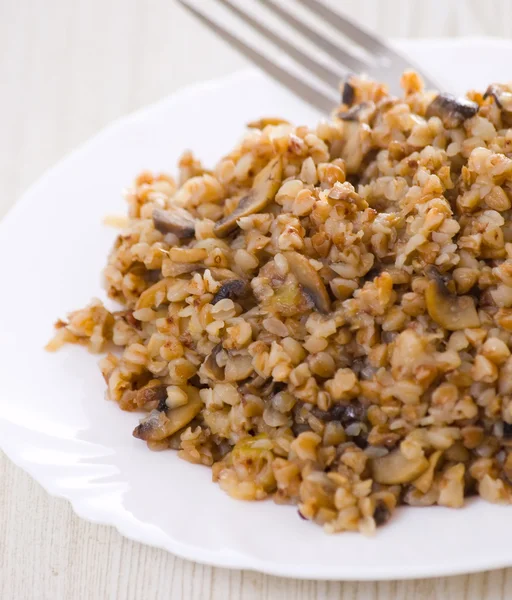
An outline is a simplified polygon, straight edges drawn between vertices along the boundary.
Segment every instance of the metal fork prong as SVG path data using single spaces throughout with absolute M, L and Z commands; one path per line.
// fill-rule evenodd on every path
M 370 54 L 374 56 L 377 62 L 359 70 L 377 80 L 386 79 L 391 92 L 399 95 L 402 93 L 399 84 L 399 77 L 406 68 L 413 68 L 421 73 L 422 78 L 426 86 L 434 89 L 440 86 L 423 68 L 416 67 L 413 62 L 396 51 L 380 38 L 358 24 L 356 24 L 348 18 L 327 7 L 322 0 L 295 0 L 322 18 L 332 26 L 363 48 Z M 382 59 L 379 65 L 379 58 Z
M 274 44 L 282 49 L 292 58 L 326 83 L 334 90 L 338 90 L 340 79 L 343 73 L 337 73 L 332 69 L 328 68 L 310 57 L 291 43 L 279 36 L 257 19 L 240 9 L 229 0 L 218 0 L 216 1 L 230 10 L 246 23 L 265 37 Z
M 288 87 L 294 93 L 300 97 L 309 104 L 324 113 L 330 113 L 339 101 L 333 93 L 332 97 L 311 86 L 286 70 L 277 65 L 260 53 L 231 33 L 223 26 L 212 20 L 201 12 L 186 0 L 178 0 L 182 5 L 204 24 L 222 38 L 284 86 Z
M 356 24 L 349 19 L 336 12 L 328 7 L 320 0 L 296 0 L 305 6 L 322 18 L 339 31 L 366 50 L 375 55 L 395 56 L 395 52 L 377 36 L 362 28 L 360 24 Z
M 320 48 L 340 64 L 355 72 L 365 72 L 368 66 L 362 61 L 321 35 L 292 14 L 290 10 L 286 9 L 274 0 L 258 0 L 279 16 L 288 24 Z

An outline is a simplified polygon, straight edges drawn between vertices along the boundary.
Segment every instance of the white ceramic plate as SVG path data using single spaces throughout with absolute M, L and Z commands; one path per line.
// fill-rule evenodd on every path
M 103 216 L 125 210 L 119 192 L 141 169 L 172 170 L 183 148 L 192 148 L 210 165 L 228 150 L 242 133 L 245 122 L 263 115 L 282 115 L 298 123 L 313 123 L 318 115 L 258 72 L 251 70 L 214 82 L 188 89 L 116 123 L 59 164 L 30 189 L 0 225 L 0 250 L 3 284 L 0 299 L 0 373 L 2 384 L 0 400 L 0 443 L 9 457 L 33 476 L 48 492 L 70 500 L 75 511 L 85 519 L 116 526 L 122 534 L 139 541 L 164 548 L 186 558 L 218 566 L 252 569 L 285 576 L 328 579 L 388 579 L 444 575 L 512 565 L 512 509 L 475 501 L 461 511 L 443 508 L 403 509 L 372 540 L 354 533 L 328 537 L 319 527 L 298 518 L 296 509 L 267 502 L 245 503 L 232 500 L 211 482 L 210 470 L 181 461 L 173 452 L 153 453 L 130 434 L 139 417 L 121 411 L 114 403 L 104 401 L 104 384 L 94 357 L 80 348 L 68 347 L 56 354 L 46 354 L 42 348 L 52 334 L 52 322 L 72 309 L 85 305 L 93 295 L 101 296 L 100 273 L 116 232 L 101 225 Z M 512 43 L 488 40 L 432 41 L 401 43 L 418 63 L 426 66 L 455 92 L 509 78 Z

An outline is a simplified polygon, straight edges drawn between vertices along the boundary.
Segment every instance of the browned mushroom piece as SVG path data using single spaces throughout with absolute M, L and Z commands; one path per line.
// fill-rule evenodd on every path
M 391 512 L 389 508 L 383 500 L 379 499 L 376 503 L 373 515 L 374 520 L 377 527 L 384 524 L 389 520 L 391 516 Z
M 246 352 L 240 352 L 229 350 L 225 350 L 220 343 L 215 346 L 210 354 L 206 357 L 199 370 L 199 376 L 203 382 L 224 383 L 243 381 L 247 379 L 253 374 L 254 370 L 252 363 L 252 357 Z M 228 355 L 223 357 L 225 366 L 220 366 L 218 362 L 218 355 L 222 350 Z
M 478 110 L 478 104 L 465 98 L 458 98 L 450 94 L 444 93 L 440 93 L 429 105 L 426 112 L 426 118 L 439 117 L 447 128 L 456 128 L 463 124 L 464 121 L 474 116 Z
M 153 221 L 155 228 L 162 233 L 171 233 L 175 235 L 180 239 L 189 238 L 195 236 L 195 226 L 196 222 L 193 216 L 186 210 L 175 206 L 172 210 L 166 210 L 155 208 L 152 214 Z
M 212 300 L 211 304 L 215 304 L 220 301 L 224 299 L 229 299 L 234 300 L 240 298 L 242 298 L 248 294 L 249 287 L 246 281 L 239 279 L 232 279 L 224 282 L 219 289 Z
M 138 407 L 147 407 L 148 404 L 160 411 L 167 409 L 165 401 L 167 398 L 167 386 L 162 384 L 152 383 L 136 391 L 134 402 Z
M 154 438 L 152 436 L 158 435 L 168 420 L 164 413 L 155 409 L 146 417 L 145 417 L 133 431 L 133 437 L 147 441 Z M 164 439 L 162 437 L 158 439 Z
M 223 346 L 219 343 L 214 347 L 212 351 L 205 359 L 202 365 L 200 370 L 202 375 L 204 375 L 209 379 L 215 382 L 223 382 L 225 378 L 225 369 L 222 367 L 220 367 L 217 361 L 217 355 L 223 350 Z
M 284 253 L 291 272 L 296 278 L 305 293 L 311 300 L 319 311 L 323 313 L 329 313 L 331 306 L 330 298 L 324 283 L 318 273 L 314 268 L 306 257 L 294 251 L 288 251 Z
M 254 372 L 249 378 L 239 383 L 239 391 L 243 394 L 251 394 L 259 396 L 263 398 L 269 398 L 274 394 L 276 394 L 286 389 L 286 384 L 276 381 L 270 377 L 264 377 L 259 374 Z
M 428 283 L 425 293 L 426 306 L 430 317 L 439 325 L 447 330 L 454 331 L 462 329 L 479 327 L 480 321 L 475 305 L 474 299 L 469 296 L 458 296 L 449 292 L 441 277 L 437 277 Z
M 250 128 L 262 130 L 269 125 L 274 126 L 283 125 L 287 125 L 291 124 L 288 121 L 278 117 L 265 117 L 267 118 L 262 118 L 258 120 L 252 121 L 247 124 L 247 127 Z
M 187 386 L 185 390 L 188 396 L 188 400 L 187 404 L 168 410 L 167 415 L 168 418 L 171 422 L 171 435 L 188 424 L 191 420 L 195 418 L 200 411 L 203 404 L 198 389 L 192 386 Z
M 355 99 L 355 89 L 348 79 L 343 82 L 342 91 L 342 98 L 341 96 L 342 103 L 350 107 L 353 103 Z
M 252 373 L 254 374 L 246 380 L 240 383 L 239 387 L 239 391 L 243 394 L 256 394 L 261 393 L 265 396 L 269 394 L 265 393 L 262 390 L 263 387 L 269 379 L 262 376 L 256 373 Z M 271 385 L 276 383 L 270 378 Z
M 366 408 L 359 400 L 355 400 L 348 404 L 340 403 L 335 403 L 328 411 L 323 411 L 316 407 L 312 408 L 312 413 L 318 418 L 325 422 L 337 421 L 346 426 L 356 422 L 362 422 L 366 416 Z
M 512 112 L 512 93 L 504 88 L 502 85 L 496 84 L 491 84 L 487 89 L 484 95 L 484 99 L 491 97 L 493 98 L 498 108 L 502 109 L 508 112 Z
M 356 121 L 368 123 L 374 114 L 376 109 L 374 102 L 362 102 L 359 104 L 355 105 L 348 109 L 337 113 L 338 118 L 344 121 Z
M 202 408 L 202 402 L 200 398 L 198 390 L 192 386 L 186 386 L 186 392 L 188 397 L 188 401 L 185 405 L 169 410 L 165 413 L 158 410 L 154 410 L 133 430 L 133 436 L 146 441 L 160 441 L 172 435 L 190 423 L 195 418 Z
M 410 459 L 403 455 L 400 450 L 396 450 L 386 455 L 372 460 L 372 474 L 373 478 L 377 483 L 389 485 L 408 483 L 418 478 L 429 466 L 429 461 L 423 456 Z
M 241 218 L 259 212 L 273 200 L 280 186 L 282 174 L 282 158 L 279 156 L 269 162 L 267 166 L 258 173 L 254 180 L 252 188 L 247 195 L 242 198 L 233 212 L 217 222 L 214 227 L 214 233 L 220 238 L 226 237 L 237 228 L 237 221 Z

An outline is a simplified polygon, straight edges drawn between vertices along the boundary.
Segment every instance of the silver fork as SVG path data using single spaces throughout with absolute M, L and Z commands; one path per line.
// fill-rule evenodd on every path
M 427 87 L 438 88 L 432 78 L 387 44 L 379 37 L 355 24 L 351 20 L 328 7 L 320 0 L 294 0 L 321 18 L 365 51 L 366 58 L 359 57 L 342 44 L 330 41 L 293 13 L 293 2 L 285 4 L 278 0 L 255 0 L 260 4 L 266 6 L 272 13 L 310 41 L 330 59 L 331 65 L 313 58 L 296 43 L 289 42 L 267 25 L 262 18 L 251 15 L 247 8 L 247 0 L 242 4 L 227 0 L 177 0 L 187 9 L 222 38 L 274 78 L 308 103 L 323 112 L 330 112 L 339 102 L 339 86 L 344 73 L 360 73 L 387 83 L 392 93 L 399 94 L 399 78 L 405 68 L 412 67 L 421 73 Z M 242 39 L 232 26 L 212 16 L 211 8 L 216 4 L 223 6 L 281 50 L 304 70 L 322 81 L 324 89 L 291 72 L 281 64 Z

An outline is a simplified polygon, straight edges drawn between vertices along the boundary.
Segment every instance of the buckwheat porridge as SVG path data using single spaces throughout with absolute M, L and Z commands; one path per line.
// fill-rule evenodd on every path
M 180 159 L 178 183 L 170 175 L 142 172 L 126 195 L 129 222 L 115 242 L 104 272 L 107 294 L 123 308 L 111 312 L 99 300 L 59 321 L 49 350 L 68 342 L 83 344 L 96 352 L 107 352 L 99 362 L 109 395 L 123 410 L 147 412 L 132 434 L 154 450 L 174 449 L 186 460 L 211 467 L 214 480 L 231 496 L 248 501 L 272 497 L 275 502 L 297 505 L 300 516 L 323 526 L 328 533 L 355 529 L 368 534 L 388 520 L 398 505 L 462 507 L 465 497 L 476 494 L 491 502 L 510 502 L 512 491 L 512 86 L 492 84 L 484 94 L 472 91 L 463 99 L 427 91 L 414 71 L 402 75 L 403 98 L 390 97 L 384 85 L 354 76 L 344 83 L 341 107 L 314 129 L 297 127 L 277 118 L 251 123 L 243 140 L 210 171 L 188 152 Z

